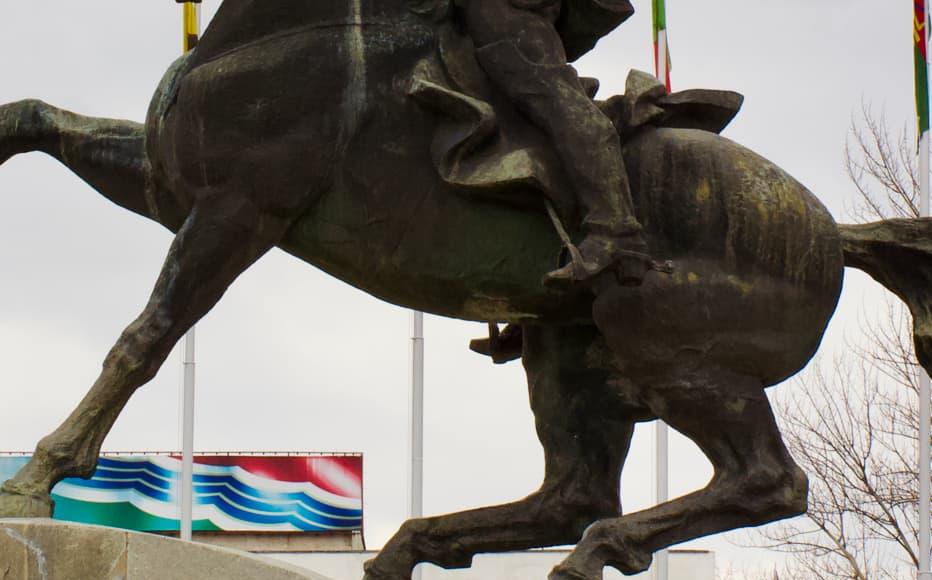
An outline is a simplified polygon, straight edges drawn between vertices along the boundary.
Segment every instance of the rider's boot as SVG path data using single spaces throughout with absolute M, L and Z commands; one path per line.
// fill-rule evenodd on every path
M 533 27 L 541 46 L 508 39 L 481 46 L 477 51 L 479 62 L 496 85 L 513 99 L 521 111 L 550 136 L 574 190 L 583 218 L 577 228 L 584 236 L 578 246 L 568 246 L 571 256 L 569 263 L 545 276 L 544 283 L 549 286 L 567 286 L 577 282 L 586 282 L 604 271 L 610 270 L 618 275 L 620 283 L 630 286 L 640 284 L 653 265 L 639 224 L 636 219 L 619 136 L 611 120 L 603 113 L 586 93 L 575 70 L 565 63 L 561 42 L 551 24 Z M 536 16 L 526 15 L 524 21 L 529 27 L 536 22 Z M 530 57 L 527 51 L 536 47 L 538 54 Z M 484 21 L 485 26 L 495 26 L 492 22 Z
M 545 285 L 553 287 L 569 285 L 575 282 L 585 282 L 597 275 L 607 271 L 615 274 L 619 283 L 624 286 L 639 286 L 649 270 L 653 269 L 653 262 L 641 232 L 637 230 L 620 234 L 596 229 L 588 232 L 581 243 L 569 252 L 570 258 L 567 264 L 547 274 L 544 278 Z

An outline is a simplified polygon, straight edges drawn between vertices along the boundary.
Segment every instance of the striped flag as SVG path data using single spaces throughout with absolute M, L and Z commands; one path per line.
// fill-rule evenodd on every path
M 668 92 L 671 90 L 670 75 L 670 71 L 672 67 L 669 51 L 667 35 L 666 17 L 665 0 L 652 0 L 653 18 L 653 33 L 655 65 L 655 71 L 656 77 L 664 83 Z M 922 3 L 925 0 L 915 0 Z
M 918 130 L 919 137 L 930 129 L 930 115 L 928 81 L 927 50 L 929 36 L 928 32 L 929 27 L 926 18 L 925 0 L 914 0 L 914 24 L 913 28 L 915 48 L 914 52 L 915 64 L 915 84 Z

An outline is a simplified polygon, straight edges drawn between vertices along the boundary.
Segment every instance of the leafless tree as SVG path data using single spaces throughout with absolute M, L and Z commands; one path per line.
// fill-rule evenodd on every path
M 778 570 L 780 580 L 817 579 L 896 580 L 913 577 L 917 564 L 918 414 L 919 368 L 913 352 L 908 312 L 891 298 L 882 314 L 864 315 L 868 322 L 862 340 L 848 343 L 846 350 L 829 364 L 815 364 L 797 379 L 787 395 L 777 395 L 776 410 L 790 452 L 810 477 L 809 511 L 804 516 L 756 530 L 738 541 L 786 553 L 786 559 Z M 848 209 L 859 222 L 919 215 L 919 192 L 915 136 L 907 129 L 893 135 L 883 116 L 877 117 L 864 105 L 859 119 L 854 121 L 845 153 L 845 167 L 857 194 Z
M 852 120 L 849 138 L 845 147 L 845 169 L 856 190 L 852 200 L 847 209 L 855 220 L 863 222 L 901 217 L 918 217 L 920 195 L 915 133 L 906 126 L 898 133 L 892 133 L 883 114 L 877 117 L 866 103 L 861 109 L 860 116 Z

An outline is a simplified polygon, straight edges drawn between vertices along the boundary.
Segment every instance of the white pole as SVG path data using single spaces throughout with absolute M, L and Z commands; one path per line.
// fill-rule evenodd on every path
M 667 84 L 668 72 L 668 52 L 667 31 L 663 29 L 658 31 L 657 74 L 658 80 L 666 86 L 667 90 L 671 89 Z
M 924 369 L 920 371 L 920 419 L 918 443 L 919 447 L 919 558 L 919 580 L 932 580 L 932 572 L 930 572 L 930 423 L 932 419 L 930 409 L 930 378 Z M 920 187 L 921 193 L 920 212 L 923 217 L 929 217 L 929 133 L 925 132 L 920 139 Z
M 191 541 L 193 537 L 193 480 L 195 381 L 195 329 L 193 326 L 186 334 L 183 341 L 182 364 L 183 369 L 182 422 L 182 457 L 180 527 L 180 538 L 185 541 Z M 183 4 L 183 45 L 185 53 L 192 50 L 200 37 L 200 0 L 183 1 Z
M 667 424 L 661 420 L 657 420 L 655 426 L 655 504 L 661 504 L 669 500 L 669 430 Z M 668 580 L 669 572 L 669 551 L 665 549 L 655 554 L 653 567 L 655 580 Z
M 667 424 L 661 420 L 657 420 L 655 426 L 655 504 L 660 504 L 669 500 L 669 430 Z M 668 50 L 666 30 L 662 29 L 658 33 L 657 62 L 657 70 L 658 80 L 666 86 L 668 75 Z M 653 576 L 655 580 L 669 580 L 669 554 L 667 550 L 663 550 L 655 554 L 653 570 Z
M 931 416 L 930 401 L 932 390 L 929 377 L 925 370 L 920 370 L 920 419 L 918 443 L 919 447 L 919 568 L 917 576 L 919 580 L 932 580 L 932 572 L 930 572 L 930 484 L 930 431 Z M 920 215 L 927 218 L 930 214 L 930 187 L 929 132 L 925 131 L 920 137 L 919 155 L 920 189 Z M 923 34 L 928 48 L 929 34 L 929 1 L 924 3 L 923 23 L 917 32 Z M 928 53 L 924 65 L 928 76 Z M 923 87 L 927 91 L 928 87 Z
M 410 485 L 410 518 L 420 518 L 423 514 L 423 434 L 424 412 L 424 353 L 423 312 L 413 311 L 412 316 L 411 389 L 411 462 Z M 412 580 L 421 580 L 421 569 L 416 567 L 412 574 Z
M 191 542 L 193 534 L 193 464 L 194 428 L 195 382 L 195 329 L 192 327 L 185 336 L 183 342 L 183 414 L 182 459 L 181 506 L 180 531 L 180 539 Z
M 920 403 L 919 448 L 919 569 L 918 580 L 929 580 L 932 576 L 930 569 L 930 423 L 932 419 L 930 409 L 930 378 L 924 369 L 920 374 Z M 920 215 L 926 217 L 930 215 L 929 132 L 925 131 L 920 137 L 919 156 L 920 188 Z M 926 24 L 929 20 L 927 3 L 926 8 Z

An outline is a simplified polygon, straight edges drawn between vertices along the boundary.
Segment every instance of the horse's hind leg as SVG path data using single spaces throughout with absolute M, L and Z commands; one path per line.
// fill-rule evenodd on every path
M 406 522 L 375 559 L 367 564 L 366 580 L 407 580 L 417 562 L 429 562 L 448 568 L 468 567 L 474 555 L 483 552 L 494 552 L 575 543 L 589 524 L 597 519 L 620 515 L 620 473 L 633 431 L 633 422 L 617 416 L 617 405 L 608 398 L 607 373 L 588 368 L 585 362 L 601 339 L 594 328 L 553 328 L 526 326 L 524 359 L 538 435 L 544 449 L 546 465 L 545 479 L 540 489 L 525 499 L 508 504 Z
M 101 374 L 78 407 L 57 430 L 40 441 L 31 460 L 14 478 L 4 484 L 0 498 L 0 516 L 48 516 L 51 510 L 49 491 L 60 480 L 68 476 L 89 477 L 93 472 L 102 442 L 122 409 L 135 390 L 153 377 L 178 339 L 218 301 L 232 281 L 251 264 L 281 239 L 289 224 L 284 220 L 261 211 L 247 199 L 232 195 L 206 195 L 196 204 L 174 240 L 150 300 L 139 317 L 127 327 L 105 359 Z
M 131 211 L 157 221 L 166 222 L 165 216 L 160 219 L 158 206 L 164 204 L 163 196 L 155 198 L 145 159 L 145 131 L 143 125 L 129 121 L 82 116 L 57 108 L 38 100 L 24 100 L 0 106 L 0 165 L 17 154 L 37 151 L 45 153 L 57 159 L 111 201 Z M 179 213 L 168 227 L 178 228 L 184 216 Z
M 802 513 L 806 510 L 807 482 L 805 474 L 795 465 L 784 445 L 760 380 L 722 370 L 703 370 L 671 374 L 644 384 L 644 398 L 657 415 L 695 442 L 712 462 L 715 471 L 711 482 L 702 490 L 652 508 L 623 517 L 598 521 L 587 532 L 568 559 L 553 571 L 550 580 L 597 580 L 602 578 L 602 567 L 612 565 L 627 575 L 643 571 L 650 565 L 652 552 L 687 540 L 740 527 L 754 526 Z

